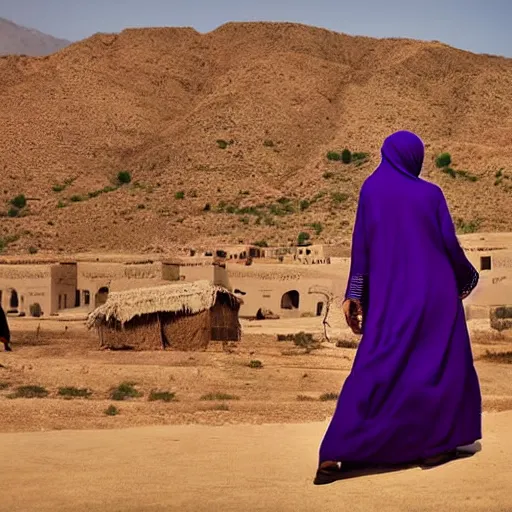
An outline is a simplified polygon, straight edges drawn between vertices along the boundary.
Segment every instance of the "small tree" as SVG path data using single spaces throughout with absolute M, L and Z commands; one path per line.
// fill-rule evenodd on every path
M 298 234 L 297 244 L 300 246 L 306 245 L 309 240 L 310 240 L 310 236 L 309 233 L 305 232 L 302 232 Z
M 450 166 L 452 162 L 451 156 L 449 153 L 445 152 L 437 156 L 436 161 L 436 166 L 441 169 L 442 168 Z
M 123 185 L 125 184 L 129 184 L 132 180 L 131 174 L 127 171 L 122 171 L 118 173 L 117 178 L 118 182 Z
M 341 159 L 344 164 L 350 164 L 352 160 L 352 154 L 350 150 L 348 149 L 344 149 L 341 154 Z

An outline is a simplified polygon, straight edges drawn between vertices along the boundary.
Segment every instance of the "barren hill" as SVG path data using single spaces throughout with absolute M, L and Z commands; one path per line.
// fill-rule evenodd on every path
M 397 129 L 413 129 L 428 143 L 424 177 L 442 185 L 461 230 L 512 230 L 512 60 L 468 53 L 437 43 L 352 37 L 302 25 L 277 23 L 229 23 L 206 35 L 187 28 L 131 29 L 116 35 L 98 34 L 46 58 L 8 57 L 0 58 L 0 169 L 3 177 L 4 213 L 13 197 L 22 193 L 29 199 L 26 207 L 3 219 L 2 228 L 9 252 L 26 252 L 31 245 L 43 251 L 134 250 L 148 251 L 219 242 L 262 241 L 278 244 L 295 242 L 300 231 L 307 231 L 315 241 L 338 242 L 349 238 L 359 187 L 380 160 L 379 150 L 384 136 Z M 344 148 L 370 155 L 348 164 L 326 158 L 329 151 L 340 152 Z M 435 156 L 447 150 L 452 156 L 453 177 L 434 166 Z M 128 171 L 133 179 L 129 185 L 112 185 L 120 171 Z
M 16 55 L 41 56 L 47 55 L 53 53 L 70 44 L 68 40 L 58 39 L 44 33 L 18 25 L 4 18 L 0 18 L 0 55 Z

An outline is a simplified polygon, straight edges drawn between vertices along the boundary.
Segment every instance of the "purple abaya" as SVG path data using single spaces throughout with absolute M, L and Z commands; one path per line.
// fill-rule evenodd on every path
M 478 273 L 466 258 L 459 244 L 444 196 L 440 188 L 419 178 L 424 156 L 424 145 L 417 136 L 409 132 L 397 132 L 386 139 L 382 148 L 382 162 L 361 189 L 353 237 L 351 268 L 346 297 L 361 300 L 364 313 L 363 336 L 350 374 L 344 384 L 335 411 L 320 448 L 320 462 L 328 461 L 382 463 L 403 463 L 437 455 L 462 445 L 470 444 L 481 438 L 481 394 L 473 360 L 461 297 L 471 292 L 478 282 Z

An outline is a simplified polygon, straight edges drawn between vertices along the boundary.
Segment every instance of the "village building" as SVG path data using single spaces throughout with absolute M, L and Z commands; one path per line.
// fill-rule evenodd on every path
M 463 235 L 459 239 L 468 258 L 481 275 L 478 286 L 465 302 L 467 318 L 471 319 L 476 318 L 488 318 L 492 307 L 512 305 L 512 233 L 490 233 Z
M 192 350 L 205 349 L 211 341 L 240 341 L 241 330 L 238 315 L 241 300 L 224 288 L 214 285 L 208 281 L 197 281 L 192 283 L 180 283 L 157 287 L 144 288 L 112 293 L 104 304 L 92 312 L 88 319 L 87 327 L 97 329 L 101 348 L 120 349 L 161 350 L 169 348 L 179 350 Z
M 312 292 L 313 289 L 323 289 L 331 296 L 335 297 L 343 295 L 349 268 L 349 259 L 336 265 L 321 265 L 305 266 L 297 264 L 273 264 L 245 266 L 239 266 L 235 264 L 227 264 L 227 273 L 229 281 L 229 288 L 236 295 L 244 299 L 240 311 L 240 316 L 247 318 L 261 318 L 264 312 L 269 312 L 281 318 L 298 318 L 302 316 L 322 316 L 326 306 L 326 299 L 324 295 Z
M 249 245 L 235 245 L 208 251 L 191 252 L 182 257 L 167 258 L 163 255 L 145 256 L 79 255 L 58 260 L 50 258 L 5 258 L 0 261 L 0 302 L 8 315 L 37 316 L 63 315 L 73 312 L 86 315 L 106 302 L 111 293 L 177 283 L 205 281 L 230 291 L 243 301 L 239 316 L 247 318 L 262 318 L 270 313 L 281 318 L 322 315 L 325 307 L 325 297 L 310 291 L 316 286 L 338 299 L 343 296 L 350 266 L 350 248 L 346 246 L 313 245 L 301 247 L 268 248 Z M 512 305 L 512 233 L 461 235 L 460 241 L 469 259 L 480 273 L 480 284 L 464 303 L 468 319 L 488 318 L 492 308 Z

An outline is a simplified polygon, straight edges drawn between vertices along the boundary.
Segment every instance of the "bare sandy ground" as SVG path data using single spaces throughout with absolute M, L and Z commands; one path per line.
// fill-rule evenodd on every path
M 327 423 L 223 426 L 169 426 L 115 430 L 1 434 L 0 480 L 2 485 L 0 511 L 18 512 L 71 511 L 219 511 L 351 511 L 372 512 L 461 511 L 510 512 L 512 508 L 512 438 L 510 431 L 512 412 L 484 414 L 483 450 L 470 459 L 459 460 L 442 467 L 426 471 L 416 468 L 395 472 L 362 476 L 321 487 L 312 486 L 318 446 Z

